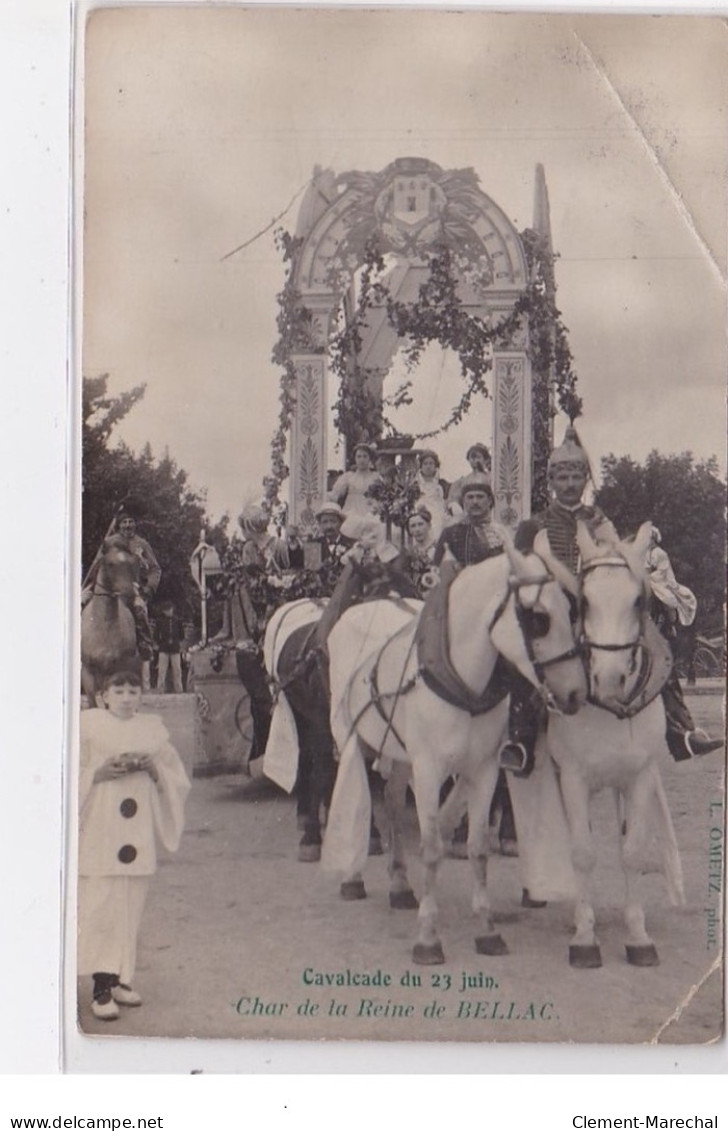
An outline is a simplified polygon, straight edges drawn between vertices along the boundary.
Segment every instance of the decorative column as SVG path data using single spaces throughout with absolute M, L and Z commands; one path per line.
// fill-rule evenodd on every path
M 325 498 L 327 461 L 326 444 L 326 358 L 322 353 L 291 356 L 291 360 L 295 368 L 296 378 L 295 394 L 296 406 L 293 416 L 290 452 L 290 522 L 300 526 L 303 533 L 315 523 L 315 510 Z
M 495 496 L 494 520 L 515 530 L 519 522 L 530 516 L 531 500 L 531 415 L 532 406 L 530 362 L 525 351 L 516 349 L 494 351 L 493 369 L 494 379 L 493 438 L 493 488 Z

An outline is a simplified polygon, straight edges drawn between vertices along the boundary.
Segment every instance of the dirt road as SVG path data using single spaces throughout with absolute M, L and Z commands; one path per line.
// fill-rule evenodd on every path
M 688 905 L 675 910 L 668 905 L 661 876 L 647 874 L 642 878 L 649 927 L 660 953 L 660 966 L 641 970 L 626 964 L 612 801 L 607 794 L 595 803 L 593 825 L 600 847 L 596 886 L 603 968 L 576 971 L 567 964 L 572 908 L 556 903 L 539 910 L 522 910 L 519 860 L 494 855 L 491 865 L 493 902 L 510 954 L 483 959 L 474 952 L 468 862 L 447 859 L 441 868 L 441 923 L 447 964 L 433 968 L 414 966 L 411 959 L 416 913 L 389 910 L 385 856 L 370 859 L 366 879 L 369 899 L 348 904 L 339 899 L 337 881 L 315 865 L 298 863 L 294 801 L 267 783 L 232 777 L 195 780 L 188 807 L 187 825 L 180 852 L 160 865 L 143 924 L 136 984 L 146 1003 L 110 1024 L 92 1019 L 88 1007 L 88 979 L 81 983 L 81 1027 L 88 1033 L 243 1038 L 254 1037 L 496 1041 L 702 1043 L 715 1039 L 721 1030 L 722 992 L 718 961 L 723 933 L 720 882 L 724 793 L 723 762 L 720 753 L 678 765 L 666 756 L 662 769 L 683 861 Z M 720 695 L 700 695 L 690 699 L 697 721 L 718 733 L 722 727 Z M 408 810 L 414 887 L 421 890 L 414 810 Z

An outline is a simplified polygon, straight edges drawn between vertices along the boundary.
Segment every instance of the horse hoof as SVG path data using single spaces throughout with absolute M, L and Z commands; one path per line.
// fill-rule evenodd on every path
M 405 910 L 418 909 L 419 904 L 412 890 L 407 890 L 390 892 L 389 896 L 390 908 L 397 910 Z
M 370 856 L 379 856 L 383 854 L 383 848 L 381 839 L 378 837 L 371 837 L 369 841 L 368 854 Z
M 654 944 L 626 944 L 626 955 L 628 963 L 640 967 L 647 967 L 659 965 L 659 958 Z
M 340 895 L 343 900 L 348 901 L 352 901 L 361 900 L 366 898 L 366 892 L 364 882 L 360 880 L 342 882 L 340 889 Z
M 443 964 L 445 961 L 444 953 L 440 942 L 439 941 L 434 944 L 428 944 L 416 943 L 413 948 L 412 956 L 414 964 L 431 965 Z
M 476 937 L 475 942 L 475 947 L 476 953 L 484 955 L 493 956 L 503 955 L 509 953 L 507 944 L 503 938 L 498 933 L 493 935 Z
M 321 858 L 321 844 L 305 844 L 301 843 L 298 849 L 298 858 L 299 862 L 318 862 Z
M 591 945 L 571 944 L 569 948 L 569 963 L 572 967 L 581 969 L 594 968 L 598 968 L 602 966 L 602 962 L 600 949 L 598 945 Z
M 528 888 L 524 888 L 522 891 L 522 895 L 521 906 L 530 909 L 541 909 L 547 906 L 547 900 L 538 900 L 531 898 Z
M 519 853 L 518 849 L 518 845 L 515 840 L 507 838 L 500 839 L 500 855 L 507 857 L 518 857 Z

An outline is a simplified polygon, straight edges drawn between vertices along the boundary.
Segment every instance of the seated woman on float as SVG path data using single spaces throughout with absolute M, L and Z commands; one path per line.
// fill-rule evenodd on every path
M 425 450 L 420 453 L 418 461 L 418 469 L 415 480 L 420 492 L 420 505 L 424 505 L 430 514 L 430 522 L 434 539 L 438 538 L 448 517 L 446 509 L 446 500 L 451 486 L 443 479 L 439 478 L 440 460 L 436 452 L 429 450 Z
M 341 474 L 335 481 L 328 498 L 340 506 L 345 516 L 354 515 L 368 515 L 372 513 L 371 499 L 366 496 L 366 492 L 379 477 L 378 472 L 374 470 L 372 449 L 364 442 L 354 448 L 354 468 Z
M 428 591 L 439 583 L 439 571 L 435 563 L 435 554 L 438 540 L 433 535 L 433 517 L 427 506 L 419 504 L 409 517 L 407 523 L 407 530 L 410 540 L 410 544 L 406 551 L 407 572 L 419 597 L 424 598 Z

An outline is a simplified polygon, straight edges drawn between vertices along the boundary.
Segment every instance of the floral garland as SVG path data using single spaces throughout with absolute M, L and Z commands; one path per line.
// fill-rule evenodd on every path
M 364 246 L 357 306 L 352 311 L 348 297 L 348 274 L 332 272 L 331 285 L 342 297 L 343 325 L 329 343 L 330 368 L 339 378 L 338 395 L 334 405 L 334 422 L 349 451 L 359 442 L 373 442 L 386 430 L 397 431 L 384 410 L 411 402 L 409 380 L 391 397 L 382 401 L 371 392 L 373 372 L 360 364 L 362 335 L 370 309 L 384 306 L 390 324 L 400 338 L 407 340 L 404 355 L 408 371 L 412 373 L 428 344 L 435 342 L 458 353 L 466 388 L 441 425 L 416 435 L 417 440 L 431 439 L 463 421 L 477 396 L 490 397 L 487 379 L 492 367 L 492 351 L 527 322 L 533 377 L 533 458 L 534 508 L 547 502 L 547 467 L 551 436 L 551 420 L 559 407 L 572 421 L 581 413 L 582 402 L 576 391 L 577 381 L 566 330 L 555 302 L 554 256 L 543 236 L 528 228 L 520 234 L 530 272 L 530 280 L 509 313 L 490 325 L 467 311 L 457 290 L 463 276 L 477 289 L 486 287 L 489 281 L 470 251 L 439 245 L 428 258 L 428 274 L 414 303 L 395 301 L 381 277 L 385 267 L 383 248 L 372 238 Z M 295 261 L 302 242 L 279 230 L 275 236 L 289 270 L 279 299 L 278 340 L 271 356 L 282 368 L 279 422 L 271 444 L 272 474 L 267 478 L 266 494 L 271 503 L 277 502 L 280 485 L 289 472 L 284 458 L 295 405 L 295 371 L 290 358 L 297 348 L 311 349 L 311 316 L 293 285 Z
M 271 474 L 265 477 L 263 486 L 266 502 L 271 509 L 279 503 L 279 491 L 281 485 L 290 472 L 285 458 L 296 402 L 296 371 L 290 356 L 305 342 L 312 315 L 302 304 L 300 295 L 294 285 L 296 258 L 304 240 L 295 238 L 281 228 L 275 231 L 275 246 L 281 251 L 286 270 L 286 275 L 282 291 L 278 295 L 278 312 L 276 321 L 278 336 L 271 353 L 271 360 L 283 369 L 280 385 L 278 423 L 271 441 Z
M 432 429 L 415 435 L 418 440 L 429 439 L 448 430 L 463 420 L 477 395 L 490 397 L 486 378 L 492 367 L 491 349 L 500 340 L 509 337 L 518 326 L 518 318 L 512 312 L 490 326 L 467 311 L 458 293 L 459 280 L 465 275 L 476 289 L 487 285 L 488 279 L 473 262 L 461 254 L 456 256 L 448 246 L 440 245 L 428 259 L 428 277 L 421 286 L 416 303 L 403 304 L 389 297 L 387 301 L 387 312 L 390 323 L 400 338 L 408 339 L 408 344 L 403 351 L 407 368 L 411 372 L 419 362 L 423 351 L 430 343 L 436 342 L 458 354 L 466 388 L 444 422 Z
M 248 592 L 257 615 L 266 619 L 274 609 L 287 602 L 306 597 L 317 598 L 327 595 L 330 591 L 326 571 L 306 569 L 277 571 L 273 569 L 267 570 L 258 565 L 243 563 L 243 542 L 236 537 L 221 554 L 222 573 L 209 580 L 210 594 L 219 598 L 227 597 L 235 593 L 239 587 L 244 586 Z
M 517 314 L 528 319 L 529 335 L 529 353 L 532 370 L 533 425 L 532 446 L 532 510 L 543 510 L 549 502 L 548 481 L 548 463 L 551 447 L 551 422 L 556 413 L 555 403 L 573 422 L 582 412 L 583 402 L 576 392 L 577 377 L 572 367 L 573 358 L 568 343 L 567 332 L 555 303 L 556 288 L 554 270 L 555 257 L 544 237 L 533 230 L 527 229 L 520 234 L 530 272 L 529 284 L 515 306 Z
M 333 408 L 334 425 L 345 441 L 347 451 L 351 452 L 358 443 L 372 443 L 380 437 L 386 424 L 385 404 L 372 394 L 370 380 L 374 373 L 360 364 L 362 341 L 361 331 L 366 325 L 367 312 L 376 304 L 385 302 L 389 291 L 377 278 L 385 268 L 383 253 L 376 241 L 371 238 L 365 246 L 356 310 L 349 309 L 349 300 L 344 281 L 332 276 L 332 281 L 339 293 L 344 295 L 342 302 L 343 326 L 332 338 L 329 347 L 330 370 L 338 377 L 338 393 Z

